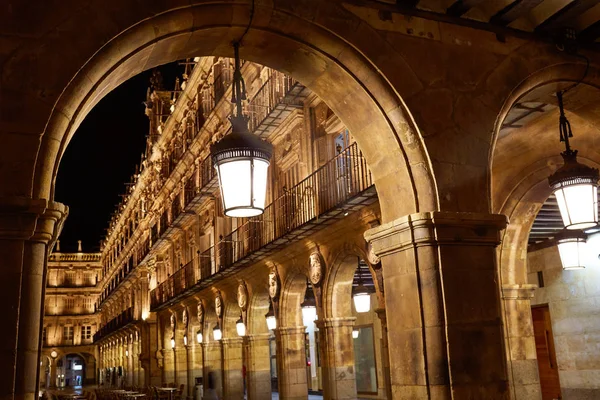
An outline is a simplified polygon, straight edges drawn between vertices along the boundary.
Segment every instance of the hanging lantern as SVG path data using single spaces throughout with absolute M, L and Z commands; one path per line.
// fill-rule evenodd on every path
M 355 307 L 356 313 L 364 313 L 369 312 L 371 308 L 370 301 L 370 294 L 367 288 L 361 284 L 355 290 L 353 295 L 353 299 Z
M 213 329 L 213 336 L 214 340 L 219 341 L 221 340 L 222 336 L 222 332 L 220 328 L 218 322 L 217 324 Z
M 307 288 L 305 293 L 305 297 L 303 302 L 301 305 L 304 326 L 308 326 L 312 323 L 317 319 L 316 301 L 315 299 L 311 284 L 307 284 Z
M 246 328 L 242 317 L 240 315 L 240 317 L 236 323 L 236 328 L 238 335 L 239 336 L 241 337 L 245 336 L 246 332 Z
M 129 356 L 129 352 L 127 349 L 125 352 L 125 356 L 128 357 Z
M 599 176 L 599 170 L 577 162 L 577 150 L 572 150 L 568 139 L 573 136 L 570 124 L 564 113 L 562 92 L 557 92 L 560 114 L 559 124 L 560 136 L 560 141 L 564 141 L 566 150 L 562 153 L 564 164 L 547 179 L 556 197 L 565 228 L 570 229 L 584 229 L 592 227 L 598 224 L 598 196 L 597 191 Z
M 197 343 L 202 343 L 203 339 L 203 335 L 201 330 L 199 329 L 196 334 L 197 339 Z
M 353 339 L 357 339 L 359 336 L 360 331 L 356 328 L 354 328 L 352 332 L 352 335 Z
M 559 252 L 562 265 L 564 270 L 581 269 L 585 268 L 584 263 L 585 255 L 586 235 L 583 231 L 577 230 L 564 230 L 555 236 Z
M 234 81 L 234 98 L 236 105 L 236 114 L 230 118 L 233 131 L 211 147 L 212 161 L 217 172 L 225 216 L 233 217 L 252 217 L 262 214 L 265 206 L 268 169 L 273 149 L 271 144 L 258 138 L 249 131 L 247 119 L 242 113 L 242 99 L 246 97 L 242 90 L 243 80 L 240 70 L 239 43 L 234 43 L 235 62 Z
M 277 326 L 277 322 L 272 304 L 273 303 L 271 303 L 268 311 L 266 315 L 265 315 L 267 326 L 269 330 L 275 330 Z
M 175 348 L 175 341 L 174 337 L 171 337 L 170 342 L 172 350 L 173 349 Z
M 184 345 L 185 346 L 189 345 L 188 344 L 187 337 L 187 335 L 184 335 L 183 339 Z

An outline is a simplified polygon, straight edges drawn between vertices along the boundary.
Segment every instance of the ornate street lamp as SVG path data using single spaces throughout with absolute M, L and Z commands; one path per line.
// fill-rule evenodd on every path
M 213 336 L 214 340 L 219 341 L 221 340 L 222 336 L 222 332 L 220 328 L 218 322 L 217 324 L 213 329 Z
M 581 269 L 585 268 L 584 262 L 585 256 L 585 248 L 587 236 L 582 230 L 566 230 L 566 229 L 555 235 L 563 269 L 566 270 Z
M 203 336 L 202 331 L 203 330 L 199 329 L 196 334 L 197 342 L 197 343 L 201 344 L 203 340 Z
M 268 329 L 271 330 L 275 330 L 277 326 L 277 321 L 275 315 L 273 306 L 271 302 L 270 303 L 269 310 L 265 316 Z
M 246 335 L 246 329 L 242 316 L 240 316 L 236 323 L 236 328 L 238 336 L 242 337 Z
M 592 227 L 598 224 L 598 196 L 597 191 L 599 176 L 599 170 L 577 162 L 577 150 L 572 150 L 568 139 L 573 136 L 571 126 L 564 113 L 562 93 L 558 91 L 557 95 L 560 113 L 559 121 L 560 141 L 565 143 L 566 150 L 561 154 L 565 163 L 547 179 L 556 197 L 565 228 L 570 229 L 584 229 Z
M 316 301 L 315 299 L 313 290 L 311 286 L 307 284 L 306 292 L 305 293 L 305 297 L 301 305 L 302 314 L 303 318 L 303 322 L 305 326 L 313 322 L 317 319 Z
M 265 205 L 268 167 L 273 150 L 272 145 L 252 134 L 248 128 L 248 118 L 242 114 L 242 101 L 245 97 L 243 79 L 240 71 L 239 42 L 234 43 L 235 67 L 233 82 L 233 100 L 236 105 L 236 114 L 230 117 L 232 132 L 211 147 L 212 161 L 217 172 L 225 216 L 234 217 L 250 217 L 263 214 Z
M 368 289 L 363 285 L 361 269 L 360 258 L 358 260 L 358 265 L 357 269 L 358 273 L 358 284 L 357 288 L 353 290 L 353 300 L 356 312 L 359 313 L 364 313 L 369 312 L 371 308 L 370 293 Z

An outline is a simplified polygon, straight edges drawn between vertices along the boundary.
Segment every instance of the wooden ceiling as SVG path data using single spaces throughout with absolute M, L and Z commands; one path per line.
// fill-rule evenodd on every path
M 552 38 L 567 28 L 574 29 L 577 35 L 577 42 L 581 44 L 592 44 L 600 41 L 600 0 L 595 0 L 372 0 L 367 3 L 374 3 L 390 11 L 427 18 L 459 23 L 498 32 L 528 33 L 543 38 Z

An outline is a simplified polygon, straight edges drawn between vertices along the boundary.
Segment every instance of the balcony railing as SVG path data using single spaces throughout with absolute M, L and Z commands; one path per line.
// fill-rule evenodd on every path
M 349 203 L 373 186 L 372 178 L 365 159 L 355 143 L 349 147 L 305 179 L 286 192 L 267 207 L 262 215 L 248 219 L 237 229 L 214 246 L 202 253 L 191 262 L 181 268 L 151 292 L 151 308 L 154 309 L 189 290 L 200 281 L 209 279 L 221 271 L 242 261 L 253 253 L 258 253 L 268 245 L 287 235 L 294 233 L 311 221 L 315 220 L 337 208 Z
M 109 335 L 116 331 L 133 322 L 134 322 L 133 311 L 133 307 L 130 307 L 104 325 L 95 333 L 93 337 L 93 341 L 96 342 L 104 337 Z

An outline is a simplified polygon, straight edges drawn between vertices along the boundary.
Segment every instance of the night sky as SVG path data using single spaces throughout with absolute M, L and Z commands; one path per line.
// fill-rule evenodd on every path
M 99 243 L 104 237 L 108 222 L 120 199 L 120 194 L 125 193 L 125 184 L 135 172 L 135 167 L 144 151 L 146 137 L 149 127 L 149 119 L 144 115 L 146 94 L 151 74 L 148 70 L 123 83 L 103 98 L 87 116 L 75 134 L 68 146 L 60 164 L 56 184 L 56 200 L 69 206 L 70 212 L 60 237 L 62 252 L 77 251 L 77 240 L 82 240 L 83 252 L 99 251 Z M 173 89 L 175 77 L 183 72 L 183 68 L 175 63 L 158 67 L 162 74 L 165 88 Z

